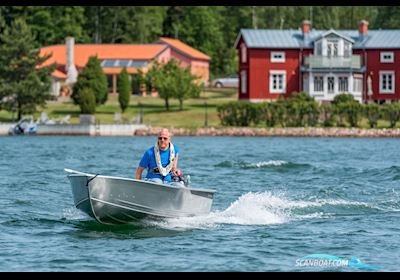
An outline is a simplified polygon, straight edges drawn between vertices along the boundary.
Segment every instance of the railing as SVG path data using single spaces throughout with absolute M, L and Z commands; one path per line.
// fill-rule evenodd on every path
M 362 67 L 362 63 L 361 56 L 359 55 L 353 55 L 350 57 L 336 56 L 338 57 L 319 56 L 312 55 L 304 57 L 304 66 L 308 67 L 309 68 L 344 68 L 359 69 Z

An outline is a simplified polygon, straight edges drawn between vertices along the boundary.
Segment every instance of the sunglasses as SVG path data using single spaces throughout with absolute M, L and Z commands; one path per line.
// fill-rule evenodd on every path
M 168 137 L 158 137 L 158 140 L 168 140 Z

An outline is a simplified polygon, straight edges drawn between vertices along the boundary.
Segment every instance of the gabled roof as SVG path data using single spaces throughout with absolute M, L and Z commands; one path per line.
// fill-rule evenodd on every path
M 239 33 L 234 46 L 237 48 L 237 44 L 242 36 L 248 48 L 313 48 L 313 42 L 328 32 L 333 32 L 338 35 L 354 42 L 353 47 L 355 49 L 359 48 L 374 49 L 383 49 L 400 48 L 400 30 L 369 30 L 366 36 L 360 37 L 358 30 L 320 30 L 312 29 L 309 34 L 307 40 L 303 40 L 303 35 L 301 30 L 285 30 L 263 29 L 241 29 Z
M 143 60 L 150 60 L 156 57 L 167 48 L 167 46 L 158 44 L 135 45 L 131 44 L 76 44 L 74 50 L 74 61 L 76 66 L 83 68 L 86 64 L 90 56 L 97 55 L 99 60 L 110 59 L 120 59 Z M 56 45 L 42 48 L 40 51 L 40 56 L 51 53 L 53 55 L 42 65 L 45 66 L 54 63 L 61 65 L 66 65 L 66 45 Z
M 313 40 L 316 41 L 324 37 L 326 37 L 332 34 L 333 34 L 346 40 L 352 43 L 354 43 L 354 40 L 347 36 L 341 33 L 336 32 L 334 29 L 331 29 L 321 34 L 316 38 Z
M 210 60 L 211 58 L 207 55 L 193 48 L 179 40 L 170 38 L 162 37 L 157 42 L 164 43 L 181 52 L 193 58 L 197 59 L 206 60 Z

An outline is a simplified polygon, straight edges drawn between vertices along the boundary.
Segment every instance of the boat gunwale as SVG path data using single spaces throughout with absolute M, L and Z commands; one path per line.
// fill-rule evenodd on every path
M 165 187 L 173 189 L 178 189 L 178 187 L 165 184 L 159 184 L 154 182 L 141 180 L 128 178 L 112 176 L 100 175 L 85 173 L 81 172 L 83 173 L 73 173 L 67 176 L 70 177 L 85 177 L 89 176 L 91 177 L 96 176 L 96 178 L 100 178 L 113 179 L 127 181 L 138 182 L 148 184 Z M 208 189 L 196 188 L 188 187 L 184 187 L 184 189 L 202 192 L 211 193 L 216 193 L 216 190 Z

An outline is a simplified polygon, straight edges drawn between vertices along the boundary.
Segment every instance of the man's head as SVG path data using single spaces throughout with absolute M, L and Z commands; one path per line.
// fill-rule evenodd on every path
M 170 133 L 168 129 L 161 129 L 161 130 L 158 135 L 158 145 L 161 150 L 165 150 L 168 149 L 170 142 Z

